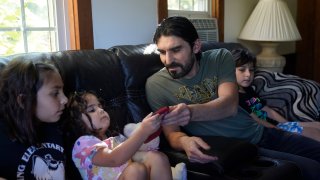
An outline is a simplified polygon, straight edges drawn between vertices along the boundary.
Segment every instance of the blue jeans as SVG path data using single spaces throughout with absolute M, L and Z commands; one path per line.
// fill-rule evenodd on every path
M 262 138 L 257 145 L 260 147 L 259 151 L 260 155 L 272 158 L 286 160 L 293 162 L 301 169 L 303 177 L 306 179 L 319 179 L 320 175 L 320 142 L 314 140 L 300 135 L 272 128 L 265 128 Z

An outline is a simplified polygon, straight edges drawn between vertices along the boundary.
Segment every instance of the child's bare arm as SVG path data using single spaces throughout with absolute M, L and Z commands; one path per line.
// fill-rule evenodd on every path
M 99 149 L 98 151 L 93 158 L 92 161 L 94 165 L 101 166 L 114 167 L 119 166 L 127 162 L 138 150 L 143 143 L 148 137 L 148 136 L 154 132 L 158 129 L 159 129 L 160 125 L 159 115 L 152 115 L 151 113 L 147 116 L 146 116 L 142 122 L 140 127 L 125 141 L 116 147 L 111 151 L 109 150 L 111 149 L 103 148 Z
M 269 118 L 279 122 L 281 123 L 288 122 L 288 120 L 287 120 L 281 115 L 277 112 L 268 106 L 265 106 L 261 109 L 265 111 L 266 111 Z
M 276 126 L 266 121 L 259 118 L 253 113 L 251 113 L 250 116 L 258 123 L 266 127 L 271 128 L 276 128 Z

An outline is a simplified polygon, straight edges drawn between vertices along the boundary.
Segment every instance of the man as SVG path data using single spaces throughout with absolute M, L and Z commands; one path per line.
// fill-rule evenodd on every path
M 146 88 L 147 98 L 150 105 L 153 110 L 157 109 L 164 106 L 170 106 L 170 113 L 166 115 L 163 121 L 163 131 L 168 141 L 173 148 L 179 150 L 184 150 L 191 162 L 207 163 L 218 159 L 214 156 L 209 156 L 202 152 L 202 148 L 208 150 L 215 147 L 210 147 L 206 142 L 201 139 L 201 136 L 216 136 L 235 137 L 256 144 L 261 147 L 266 149 L 261 149 L 262 155 L 295 161 L 301 169 L 307 162 L 311 164 L 306 170 L 302 169 L 305 177 L 312 178 L 320 174 L 313 174 L 311 170 L 317 169 L 320 170 L 320 143 L 304 137 L 284 132 L 276 129 L 266 128 L 258 124 L 241 108 L 238 109 L 238 91 L 235 76 L 235 68 L 234 61 L 230 52 L 224 49 L 211 50 L 203 53 L 201 51 L 201 43 L 195 28 L 187 18 L 181 17 L 170 17 L 165 20 L 158 26 L 153 39 L 160 53 L 160 58 L 165 68 L 156 73 L 147 80 Z

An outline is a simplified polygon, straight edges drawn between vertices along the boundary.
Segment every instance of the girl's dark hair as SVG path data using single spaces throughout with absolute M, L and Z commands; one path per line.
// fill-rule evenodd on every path
M 235 49 L 231 51 L 233 58 L 234 58 L 236 67 L 239 67 L 243 65 L 248 63 L 252 63 L 254 68 L 256 67 L 256 57 L 247 50 L 246 49 L 242 49 L 238 48 L 240 49 Z
M 158 26 L 156 30 L 153 38 L 153 42 L 156 44 L 161 36 L 174 36 L 182 38 L 185 41 L 190 45 L 191 49 L 193 48 L 195 41 L 200 38 L 199 37 L 197 32 L 194 26 L 186 17 L 178 16 L 174 16 L 163 20 Z M 201 51 L 199 51 L 196 55 L 197 60 L 200 60 L 201 56 Z
M 75 92 L 70 95 L 68 99 L 69 99 L 65 112 L 63 119 L 65 120 L 65 125 L 64 125 L 67 131 L 69 132 L 68 137 L 71 142 L 75 142 L 76 139 L 83 135 L 93 135 L 98 137 L 97 133 L 94 129 L 91 118 L 90 117 L 87 113 L 86 111 L 88 103 L 85 98 L 86 95 L 91 94 L 96 95 L 94 92 L 90 91 L 83 91 L 79 92 Z M 90 130 L 83 121 L 82 118 L 82 114 L 86 115 L 90 123 L 93 130 Z
M 35 112 L 37 97 L 37 91 L 41 88 L 48 73 L 54 72 L 58 72 L 55 66 L 51 64 L 43 62 L 34 62 L 18 57 L 18 58 L 11 60 L 4 68 L 1 72 L 0 77 L 0 113 L 2 116 L 1 120 L 8 127 L 7 132 L 12 139 L 28 145 L 39 145 L 40 132 L 41 128 L 38 128 L 39 122 L 35 116 Z

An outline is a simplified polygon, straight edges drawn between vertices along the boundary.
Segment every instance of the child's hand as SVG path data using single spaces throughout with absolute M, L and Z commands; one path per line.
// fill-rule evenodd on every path
M 142 120 L 140 128 L 142 128 L 140 129 L 147 133 L 146 135 L 149 135 L 157 131 L 161 126 L 161 119 L 162 119 L 164 115 L 162 115 L 150 113 L 151 114 L 149 114 Z

